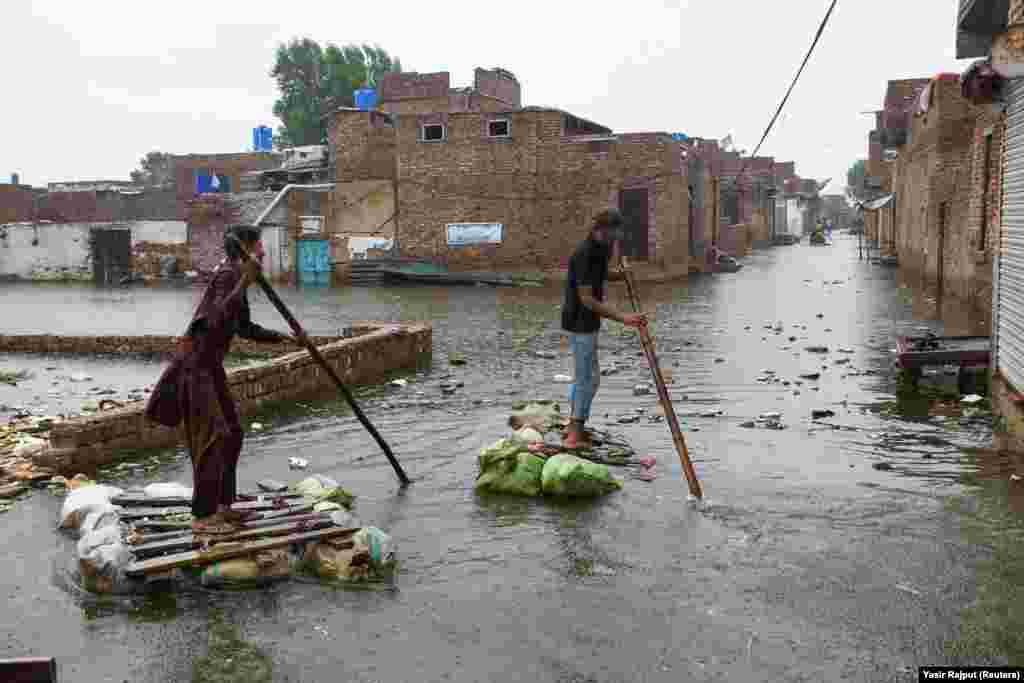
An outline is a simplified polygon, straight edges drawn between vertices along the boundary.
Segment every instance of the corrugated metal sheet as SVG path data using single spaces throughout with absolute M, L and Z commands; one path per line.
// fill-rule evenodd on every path
M 996 288 L 994 299 L 994 338 L 996 366 L 1015 388 L 1024 389 L 1024 79 L 1012 82 L 1008 96 L 1005 168 L 1003 183 L 1004 200 L 1000 246 L 995 268 Z

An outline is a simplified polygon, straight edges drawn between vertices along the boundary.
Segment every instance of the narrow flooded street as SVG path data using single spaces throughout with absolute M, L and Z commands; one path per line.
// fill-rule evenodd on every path
M 364 521 L 389 531 L 398 543 L 399 571 L 392 585 L 352 591 L 301 578 L 261 591 L 211 591 L 130 598 L 96 598 L 73 586 L 73 542 L 54 531 L 61 499 L 42 489 L 1 516 L 7 606 L 0 618 L 1 656 L 55 656 L 67 681 L 563 681 L 912 681 L 919 665 L 1021 662 L 1024 657 L 1023 575 L 1024 485 L 1009 480 L 1024 464 L 990 452 L 991 426 L 983 417 L 942 417 L 899 389 L 891 351 L 897 335 L 925 328 L 944 334 L 976 333 L 970 313 L 934 300 L 916 283 L 901 282 L 897 271 L 858 260 L 856 238 L 838 234 L 832 247 L 795 246 L 755 251 L 740 272 L 640 287 L 673 397 L 704 491 L 704 502 L 688 501 L 685 480 L 654 394 L 634 396 L 634 386 L 650 380 L 635 334 L 605 323 L 601 365 L 618 369 L 602 379 L 592 424 L 623 434 L 640 454 L 656 456 L 658 479 L 647 483 L 618 468 L 624 489 L 598 501 L 574 504 L 479 496 L 473 492 L 479 450 L 504 436 L 511 404 L 526 397 L 564 400 L 571 356 L 560 347 L 559 288 L 281 288 L 282 297 L 311 334 L 335 334 L 355 320 L 429 321 L 433 324 L 434 366 L 401 386 L 362 390 L 360 403 L 415 482 L 401 491 L 386 459 L 341 401 L 298 405 L 260 418 L 265 430 L 247 436 L 238 473 L 243 490 L 265 477 L 291 481 L 287 458 L 300 452 L 314 472 L 334 477 L 358 495 L 355 511 Z M 7 333 L 177 334 L 188 320 L 197 291 L 186 289 L 2 285 L 0 297 Z M 83 373 L 119 392 L 153 383 L 159 363 L 0 355 L 0 368 L 31 370 L 36 378 L 19 388 L 0 387 L 0 404 L 43 402 L 57 376 Z M 100 478 L 120 486 L 191 479 L 187 458 L 182 450 L 145 457 L 148 466 L 109 468 Z M 263 294 L 252 291 L 253 318 L 268 326 L 285 329 Z M 450 397 L 438 389 L 446 373 L 465 385 Z M 780 413 L 781 430 L 755 420 L 766 413 Z M 939 375 L 926 384 L 956 388 L 956 377 Z M 465 366 L 450 366 L 449 353 L 465 356 Z M 835 414 L 812 421 L 815 409 Z

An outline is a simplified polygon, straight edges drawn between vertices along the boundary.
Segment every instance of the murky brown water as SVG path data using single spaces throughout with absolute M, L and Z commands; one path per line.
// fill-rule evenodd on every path
M 624 471 L 625 489 L 598 502 L 575 503 L 479 497 L 472 491 L 478 450 L 503 436 L 510 403 L 521 398 L 564 398 L 566 386 L 552 380 L 571 366 L 559 347 L 558 290 L 467 288 L 287 290 L 281 294 L 312 333 L 331 333 L 358 319 L 429 320 L 434 323 L 434 366 L 402 388 L 386 387 L 364 394 L 361 404 L 416 482 L 400 492 L 385 457 L 340 403 L 318 404 L 259 419 L 270 428 L 247 438 L 239 474 L 246 489 L 264 477 L 291 480 L 286 459 L 300 451 L 314 471 L 338 478 L 359 495 L 356 509 L 362 519 L 394 534 L 402 563 L 393 586 L 351 591 L 298 579 L 264 591 L 196 593 L 113 601 L 80 595 L 65 584 L 71 544 L 53 531 L 60 500 L 40 491 L 3 516 L 7 599 L 0 656 L 56 655 L 63 681 L 273 680 L 278 681 L 915 681 L 917 665 L 1016 658 L 1021 651 L 998 639 L 1019 626 L 1000 612 L 998 598 L 1016 599 L 1001 569 L 1024 572 L 1024 564 L 996 532 L 1018 524 L 1017 494 L 1006 482 L 1016 463 L 975 449 L 991 443 L 988 423 L 916 417 L 906 397 L 898 398 L 890 351 L 896 334 L 923 328 L 944 331 L 926 294 L 899 282 L 895 271 L 857 261 L 856 241 L 839 236 L 832 248 L 784 247 L 756 253 L 740 273 L 696 278 L 679 285 L 641 285 L 641 296 L 655 314 L 660 363 L 674 375 L 673 396 L 707 498 L 699 506 L 687 501 L 686 486 L 665 423 L 616 424 L 623 414 L 656 411 L 656 396 L 633 397 L 632 386 L 649 379 L 635 338 L 604 330 L 603 363 L 622 362 L 621 373 L 604 378 L 594 409 L 596 427 L 611 424 L 642 452 L 658 457 L 658 480 L 643 483 Z M 176 333 L 192 310 L 191 292 L 145 289 L 123 291 L 17 286 L 0 289 L 0 303 L 16 331 L 43 331 L 55 324 L 68 333 Z M 190 478 L 179 452 L 154 471 L 114 477 L 120 485 Z M 770 410 L 781 412 L 787 430 L 747 429 L 740 424 Z M 766 369 L 788 382 L 815 371 L 822 379 L 800 385 L 758 382 Z M 437 387 L 446 372 L 466 383 L 458 394 L 445 398 Z M 261 294 L 252 295 L 256 319 L 280 325 Z M 825 408 L 836 416 L 812 424 L 811 410 Z M 465 355 L 467 366 L 449 367 L 449 352 Z M 804 352 L 810 344 L 828 345 L 827 355 Z M 145 383 L 150 367 L 127 373 Z M 224 665 L 209 674 L 210 652 Z M 763 327 L 783 321 L 782 335 Z

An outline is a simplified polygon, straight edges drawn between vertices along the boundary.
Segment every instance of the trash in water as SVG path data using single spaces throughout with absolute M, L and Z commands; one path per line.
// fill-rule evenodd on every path
M 408 384 L 408 380 L 404 379 L 395 379 L 389 383 L 393 386 L 403 387 Z
M 961 400 L 962 403 L 975 404 L 980 402 L 984 400 L 982 396 L 975 394 L 969 394 L 971 395 L 964 396 Z
M 650 386 L 643 384 L 637 384 L 633 389 L 633 396 L 651 395 L 652 391 Z
M 258 422 L 255 422 L 251 424 L 251 429 L 254 431 L 261 431 L 263 428 L 263 424 Z
M 574 380 L 571 376 L 563 374 L 557 374 L 553 377 L 555 382 L 564 383 L 570 383 Z M 601 374 L 605 374 L 603 370 Z
M 289 457 L 289 464 L 290 468 L 295 469 L 306 469 L 309 464 L 308 460 L 302 458 L 294 457 Z
M 820 410 L 812 410 L 812 419 L 821 419 L 835 416 L 835 412 L 825 409 Z

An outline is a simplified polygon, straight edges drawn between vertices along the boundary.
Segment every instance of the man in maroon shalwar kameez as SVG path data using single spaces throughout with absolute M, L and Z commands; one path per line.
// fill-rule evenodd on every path
M 213 532 L 228 531 L 242 516 L 230 508 L 237 495 L 236 468 L 243 440 L 241 423 L 227 384 L 223 361 L 235 334 L 254 341 L 277 342 L 289 340 L 302 345 L 306 340 L 263 328 L 252 322 L 245 289 L 258 278 L 263 252 L 259 229 L 236 225 L 228 231 L 225 241 L 226 258 L 216 269 L 172 362 L 155 386 L 146 411 L 148 417 L 171 427 L 182 422 L 193 467 L 194 490 L 192 506 L 195 531 Z M 239 243 L 251 257 L 247 262 L 240 259 Z

